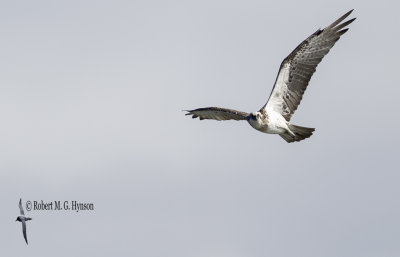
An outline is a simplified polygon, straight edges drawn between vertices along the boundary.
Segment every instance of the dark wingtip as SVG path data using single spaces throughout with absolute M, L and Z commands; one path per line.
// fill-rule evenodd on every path
M 341 30 L 337 32 L 340 36 L 347 32 L 349 29 L 350 28 L 346 28 L 346 29 Z
M 195 119 L 199 117 L 200 116 L 192 112 L 196 110 L 182 110 L 187 112 L 189 112 L 184 115 L 192 115 L 192 119 Z M 200 117 L 200 120 L 202 120 L 205 118 Z
M 182 110 L 182 112 L 188 112 L 184 115 L 192 115 L 193 114 L 191 110 Z
M 346 17 L 350 15 L 354 10 L 355 9 L 352 9 L 350 10 L 345 14 L 342 16 L 346 16 Z
M 352 13 L 354 9 L 353 9 L 349 11 L 343 15 L 338 19 L 326 28 L 331 29 L 333 28 L 339 24 L 344 20 Z

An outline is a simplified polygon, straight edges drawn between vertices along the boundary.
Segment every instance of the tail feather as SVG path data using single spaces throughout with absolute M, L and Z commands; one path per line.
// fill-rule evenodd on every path
M 315 130 L 315 128 L 310 128 L 298 126 L 291 124 L 288 125 L 288 126 L 291 132 L 293 132 L 295 136 L 293 137 L 290 133 L 280 134 L 281 137 L 289 143 L 293 142 L 297 142 L 305 139 L 310 137 L 313 133 Z

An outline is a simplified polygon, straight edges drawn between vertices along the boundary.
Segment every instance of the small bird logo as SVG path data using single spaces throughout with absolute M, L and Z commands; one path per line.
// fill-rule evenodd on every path
M 22 223 L 22 229 L 24 238 L 27 244 L 28 244 L 27 236 L 26 231 L 26 221 L 32 220 L 32 218 L 26 217 L 25 218 L 24 211 L 22 205 L 22 200 L 21 198 L 19 202 L 20 216 L 17 217 L 16 221 L 18 221 Z

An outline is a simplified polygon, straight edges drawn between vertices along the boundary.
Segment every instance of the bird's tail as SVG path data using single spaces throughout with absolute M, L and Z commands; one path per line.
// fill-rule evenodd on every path
M 310 137 L 312 135 L 315 130 L 315 128 L 310 128 L 293 125 L 294 124 L 289 124 L 288 126 L 290 130 L 296 136 L 292 136 L 290 133 L 280 134 L 281 137 L 289 143 L 293 142 L 297 142 L 305 139 Z

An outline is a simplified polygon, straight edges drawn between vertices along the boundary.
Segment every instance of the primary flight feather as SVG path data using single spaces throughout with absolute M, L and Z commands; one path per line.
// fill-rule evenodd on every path
M 187 111 L 187 115 L 192 115 L 192 118 L 223 120 L 247 120 L 252 127 L 264 133 L 278 134 L 289 143 L 303 140 L 311 136 L 315 129 L 297 126 L 290 123 L 290 118 L 296 110 L 302 99 L 303 95 L 316 68 L 323 58 L 330 50 L 343 34 L 349 30 L 346 27 L 355 20 L 355 18 L 342 22 L 353 12 L 353 9 L 342 16 L 330 25 L 323 29 L 319 29 L 307 38 L 290 53 L 282 62 L 273 88 L 267 103 L 257 112 L 248 113 L 225 108 L 213 107 L 200 108 Z

